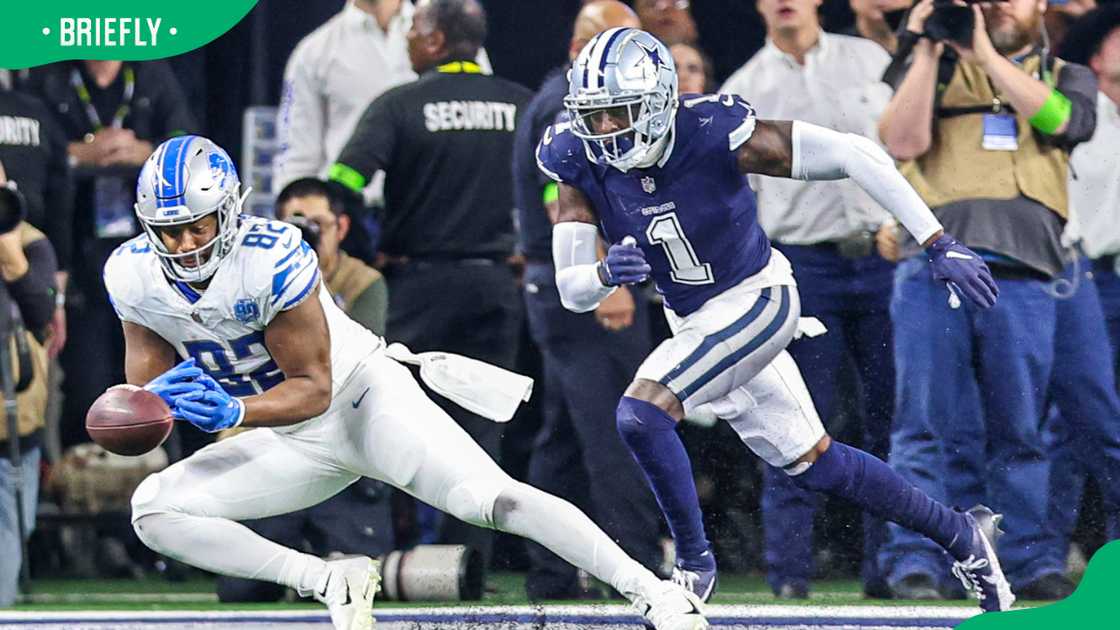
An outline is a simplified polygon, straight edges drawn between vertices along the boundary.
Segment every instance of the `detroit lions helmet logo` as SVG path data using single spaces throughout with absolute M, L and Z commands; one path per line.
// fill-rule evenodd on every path
M 232 165 L 224 156 L 216 152 L 209 154 L 209 165 L 210 175 L 218 187 L 224 187 L 227 178 L 233 169 Z

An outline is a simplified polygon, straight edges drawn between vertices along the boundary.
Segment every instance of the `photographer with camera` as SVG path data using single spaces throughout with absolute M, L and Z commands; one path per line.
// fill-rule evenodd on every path
M 4 404 L 4 417 L 0 424 L 0 558 L 0 607 L 12 605 L 16 598 L 25 542 L 34 526 L 38 495 L 41 434 L 45 416 L 47 392 L 46 377 L 47 355 L 43 342 L 55 310 L 55 276 L 57 265 L 53 248 L 44 235 L 25 221 L 27 210 L 25 201 L 14 182 L 9 182 L 0 163 L 0 296 L 0 342 L 6 347 L 0 354 L 0 361 L 9 362 L 14 352 L 19 358 L 17 371 L 9 379 L 8 366 L 3 366 L 3 392 L 18 391 L 14 405 Z M 14 418 L 7 416 L 10 411 L 16 411 Z
M 879 123 L 880 135 L 907 178 L 947 229 L 986 261 L 1000 285 L 1000 304 L 983 313 L 946 292 L 929 271 L 928 260 L 913 244 L 905 245 L 892 300 L 898 396 L 892 438 L 891 465 L 931 496 L 958 505 L 963 497 L 949 496 L 962 466 L 946 466 L 942 449 L 954 433 L 980 430 L 986 445 L 974 449 L 972 468 L 988 472 L 983 492 L 993 509 L 1004 514 L 1007 534 L 999 543 L 1003 567 L 1016 592 L 1028 591 L 1047 569 L 1034 546 L 1046 527 L 1049 463 L 1040 430 L 1054 364 L 1058 293 L 1053 285 L 1068 261 L 1060 239 L 1068 216 L 1067 178 L 1070 149 L 1093 136 L 1097 82 L 1089 69 L 1053 57 L 1041 27 L 1045 0 L 1018 0 L 970 5 L 922 0 L 911 10 L 899 57 L 911 49 L 914 55 Z M 937 597 L 945 556 L 929 541 L 892 527 L 892 540 L 881 555 L 897 595 Z M 979 390 L 983 418 L 960 409 L 959 401 Z M 941 330 L 939 338 L 916 333 L 920 331 Z

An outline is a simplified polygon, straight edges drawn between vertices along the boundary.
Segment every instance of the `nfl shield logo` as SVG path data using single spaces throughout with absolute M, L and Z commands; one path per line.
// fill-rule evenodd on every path
M 641 179 L 641 185 L 643 190 L 648 194 L 653 194 L 656 189 L 656 185 L 654 180 L 652 177 L 646 176 Z

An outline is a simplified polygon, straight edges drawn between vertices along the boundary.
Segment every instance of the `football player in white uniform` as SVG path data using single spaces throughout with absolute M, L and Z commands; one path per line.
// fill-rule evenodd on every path
M 146 232 L 121 246 L 105 265 L 105 283 L 125 331 L 127 382 L 157 392 L 177 417 L 210 432 L 240 426 L 263 427 L 214 444 L 144 480 L 132 499 L 132 522 L 141 541 L 158 552 L 212 572 L 285 584 L 328 605 L 335 628 L 352 629 L 372 627 L 371 603 L 379 581 L 376 564 L 368 558 L 327 561 L 272 543 L 236 522 L 305 508 L 328 498 L 362 476 L 383 480 L 467 522 L 528 537 L 618 589 L 660 630 L 693 630 L 708 627 L 695 596 L 670 582 L 660 580 L 629 557 L 575 506 L 508 477 L 419 387 L 408 370 L 384 354 L 384 341 L 348 318 L 333 302 L 321 280 L 315 254 L 290 224 L 238 215 L 244 198 L 233 162 L 219 146 L 199 136 L 182 136 L 164 142 L 145 163 L 138 182 L 136 212 Z

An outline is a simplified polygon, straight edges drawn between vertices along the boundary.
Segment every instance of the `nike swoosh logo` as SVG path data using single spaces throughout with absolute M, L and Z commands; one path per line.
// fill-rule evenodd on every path
M 319 594 L 324 600 L 326 597 L 330 581 L 334 573 L 328 575 L 327 580 L 322 590 Z
M 950 251 L 946 253 L 946 258 L 949 258 L 965 260 L 971 260 L 974 258 L 971 256 L 954 251 Z
M 346 587 L 345 600 L 342 605 L 345 606 L 350 605 L 352 602 L 350 592 L 349 585 L 347 582 Z
M 370 388 L 368 386 L 357 400 L 352 402 L 352 405 L 354 409 L 358 408 L 364 399 Z

